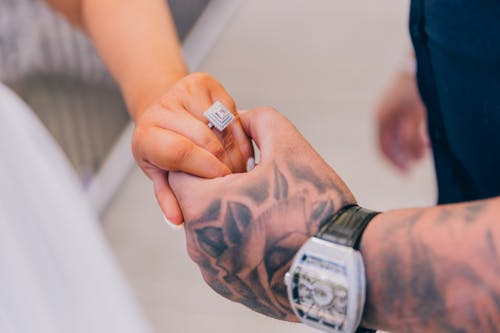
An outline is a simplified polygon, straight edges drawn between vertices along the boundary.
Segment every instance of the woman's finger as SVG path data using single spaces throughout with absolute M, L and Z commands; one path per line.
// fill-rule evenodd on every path
M 164 109 L 160 111 L 162 115 L 157 123 L 164 129 L 185 137 L 189 139 L 200 147 L 205 149 L 229 167 L 230 167 L 231 162 L 223 144 L 218 136 L 210 129 L 206 123 L 198 119 L 192 114 L 182 109 L 175 109 L 172 107 L 169 109 Z
M 219 85 L 211 90 L 211 94 L 212 102 L 221 101 L 231 112 L 235 116 L 235 120 L 221 133 L 219 131 L 218 135 L 232 164 L 233 168 L 232 167 L 233 172 L 245 172 L 247 168 L 247 161 L 254 156 L 253 147 L 250 139 L 245 132 L 240 121 L 236 108 L 236 106 L 234 102 L 221 85 Z
M 162 170 L 176 171 L 178 170 L 205 178 L 211 178 L 220 177 L 231 173 L 231 170 L 215 156 L 205 149 L 200 147 L 184 136 L 171 131 L 160 128 L 150 128 L 143 136 L 139 150 L 140 157 L 148 163 Z
M 179 205 L 174 194 L 171 189 L 168 183 L 168 173 L 157 169 L 150 173 L 150 177 L 153 183 L 155 196 L 164 216 L 167 220 L 169 222 L 175 225 L 181 225 L 183 222 L 183 216 Z

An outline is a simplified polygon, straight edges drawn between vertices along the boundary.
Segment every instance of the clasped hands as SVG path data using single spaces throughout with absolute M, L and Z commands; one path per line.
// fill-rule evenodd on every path
M 286 118 L 270 107 L 238 112 L 239 117 L 222 135 L 208 128 L 202 114 L 215 100 L 219 99 L 234 112 L 236 108 L 231 98 L 217 82 L 205 74 L 195 74 L 184 79 L 157 103 L 144 112 L 145 119 L 138 119 L 133 145 L 135 157 L 147 175 L 153 180 L 157 199 L 165 214 L 178 223 L 183 219 L 188 252 L 193 261 L 198 265 L 207 284 L 222 296 L 245 305 L 260 313 L 284 320 L 297 321 L 288 301 L 284 277 L 296 252 L 308 238 L 316 234 L 321 223 L 341 207 L 355 202 L 353 195 L 342 181 Z M 255 142 L 260 151 L 260 162 L 252 171 L 245 172 L 245 161 L 253 155 L 251 140 Z

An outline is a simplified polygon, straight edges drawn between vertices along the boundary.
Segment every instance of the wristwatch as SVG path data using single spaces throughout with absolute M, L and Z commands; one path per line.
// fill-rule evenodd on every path
M 319 232 L 315 237 L 311 237 L 300 249 L 296 255 L 289 271 L 285 276 L 285 281 L 290 302 L 295 313 L 303 323 L 325 332 L 334 333 L 367 333 L 376 331 L 359 327 L 364 308 L 366 283 L 363 260 L 359 248 L 359 242 L 363 232 L 370 220 L 379 213 L 359 207 L 355 204 L 343 208 L 336 213 L 321 227 Z

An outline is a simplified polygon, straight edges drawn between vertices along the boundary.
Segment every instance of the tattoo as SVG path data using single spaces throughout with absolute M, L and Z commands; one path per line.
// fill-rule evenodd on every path
M 215 200 L 206 208 L 199 221 L 194 222 L 205 221 L 209 220 L 207 221 L 217 220 L 219 217 L 221 209 L 221 200 L 219 199 Z
M 487 207 L 487 203 L 481 201 L 466 204 L 460 209 L 453 209 L 448 206 L 443 206 L 440 210 L 436 223 L 440 224 L 453 223 L 459 220 L 463 220 L 466 224 L 470 224 L 475 222 L 481 215 Z
M 334 190 L 341 196 L 340 198 L 341 202 L 347 202 L 352 201 L 347 198 L 345 194 L 345 190 L 341 189 L 336 182 L 328 178 L 323 179 L 319 177 L 312 167 L 306 165 L 302 165 L 291 162 L 288 165 L 289 170 L 295 179 L 299 182 L 303 182 L 314 185 L 317 191 L 321 194 L 325 193 L 325 192 Z
M 209 255 L 216 258 L 218 257 L 228 248 L 225 242 L 223 237 L 223 233 L 221 228 L 211 227 L 208 227 L 195 231 L 199 241 L 199 243 L 203 250 Z
M 261 180 L 247 187 L 242 190 L 242 194 L 250 198 L 254 201 L 254 203 L 259 205 L 262 204 L 268 199 L 269 195 L 269 187 L 270 189 L 269 181 L 266 179 L 261 179 Z
M 491 229 L 487 229 L 485 236 L 485 248 L 483 251 L 483 256 L 486 258 L 491 258 L 491 268 L 494 269 L 496 275 L 500 277 L 500 254 L 498 251 L 497 243 L 498 239 L 498 234 L 496 237 L 493 233 Z M 498 304 L 500 308 L 500 303 L 498 303 Z
M 439 214 L 436 220 L 436 223 L 440 224 L 444 224 L 452 220 L 455 215 L 453 210 L 447 207 L 443 207 L 439 213 Z
M 424 214 L 424 211 L 418 210 L 403 219 L 396 224 L 392 226 L 392 231 L 404 231 L 409 234 L 413 233 L 413 229 L 418 222 L 420 222 L 421 219 Z
M 400 256 L 395 252 L 386 253 L 383 264 L 380 270 L 382 276 L 381 278 L 386 285 L 391 285 L 392 287 L 391 292 L 386 295 L 383 306 L 388 313 L 393 313 L 401 306 L 400 299 L 403 300 L 398 295 L 404 292 L 407 287 L 403 279 L 393 273 L 399 271 L 400 271 Z M 378 304 L 371 304 L 376 299 L 373 297 L 368 297 L 366 301 L 366 308 L 380 309 L 379 308 Z M 367 294 L 371 295 L 371 285 L 367 284 Z M 372 322 L 373 318 L 367 318 Z
M 485 239 L 486 249 L 486 253 L 492 256 L 493 258 L 493 264 L 496 264 L 497 268 L 500 264 L 500 260 L 499 255 L 494 237 L 492 232 L 490 229 L 486 231 Z
M 300 182 L 301 181 L 308 183 L 313 184 L 320 193 L 324 193 L 325 191 L 329 190 L 332 185 L 331 182 L 326 182 L 320 179 L 312 169 L 310 166 L 300 165 L 300 166 L 292 162 L 288 166 L 288 167 L 296 180 Z
M 274 194 L 275 199 L 278 200 L 287 199 L 288 195 L 288 183 L 286 179 L 279 169 L 278 168 L 276 164 L 274 166 L 274 177 L 275 181 Z
M 401 219 L 382 223 L 379 235 L 372 247 L 377 251 L 376 256 L 366 252 L 365 263 L 378 262 L 378 278 L 368 280 L 367 299 L 364 318 L 367 324 L 391 331 L 418 332 L 495 332 L 500 330 L 500 263 L 497 243 L 500 239 L 500 230 L 488 215 L 489 209 L 493 206 L 490 200 L 472 203 L 417 210 Z
M 229 202 L 227 208 L 225 220 L 225 225 L 227 229 L 228 240 L 234 244 L 240 244 L 242 240 L 243 231 L 247 228 L 250 223 L 252 219 L 252 215 L 250 209 L 246 206 L 242 204 L 235 202 Z
M 305 172 L 313 172 L 310 168 L 293 164 L 293 170 L 283 169 L 274 163 L 271 179 L 262 180 L 257 184 L 252 184 L 242 189 L 236 197 L 216 200 L 209 204 L 201 216 L 185 223 L 191 258 L 201 267 L 206 282 L 217 292 L 225 297 L 243 304 L 263 314 L 281 319 L 295 319 L 289 303 L 284 282 L 284 277 L 298 248 L 311 236 L 317 233 L 320 224 L 346 203 L 342 195 L 330 180 L 323 184 L 318 176 L 313 174 L 307 176 Z
M 469 204 L 468 204 L 464 207 L 465 215 L 464 213 L 464 218 L 466 223 L 472 223 L 476 221 L 484 211 L 488 204 L 484 201 L 479 201 Z
M 412 312 L 419 308 L 421 312 L 422 323 L 427 326 L 433 315 L 441 309 L 445 308 L 445 301 L 441 296 L 437 281 L 436 280 L 436 273 L 432 265 L 424 265 L 419 268 L 419 273 L 414 275 L 410 280 L 410 284 L 416 297 Z M 410 242 L 409 246 L 411 254 L 415 261 L 421 263 L 434 261 L 433 254 L 422 244 L 418 242 Z
M 335 205 L 333 201 L 331 200 L 327 200 L 315 204 L 314 203 L 313 210 L 311 217 L 308 221 L 320 221 L 319 226 L 319 228 L 323 227 L 324 224 L 328 222 L 333 215 L 336 210 L 335 209 Z

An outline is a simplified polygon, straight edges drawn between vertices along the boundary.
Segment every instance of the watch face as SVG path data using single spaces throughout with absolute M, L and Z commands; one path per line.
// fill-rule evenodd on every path
M 346 267 L 341 263 L 326 260 L 313 256 L 304 254 L 301 259 L 301 263 L 297 268 L 293 274 L 293 287 L 292 292 L 298 315 L 305 319 L 317 322 L 337 330 L 342 331 L 347 317 L 348 299 L 348 287 Z

